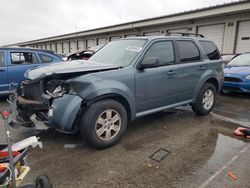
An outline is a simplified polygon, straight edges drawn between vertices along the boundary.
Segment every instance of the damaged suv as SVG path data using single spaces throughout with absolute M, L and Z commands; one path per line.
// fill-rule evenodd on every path
M 177 36 L 162 36 L 148 37 L 144 36 L 124 39 L 111 42 L 106 45 L 87 61 L 78 60 L 29 70 L 25 74 L 26 80 L 20 83 L 17 89 L 17 98 L 14 103 L 16 111 L 13 123 L 29 127 L 35 127 L 38 123 L 43 123 L 48 126 L 66 133 L 76 133 L 80 131 L 83 137 L 93 146 L 100 149 L 109 147 L 117 143 L 125 133 L 128 122 L 142 116 L 182 105 L 191 105 L 194 112 L 200 115 L 205 115 L 210 113 L 215 105 L 216 95 L 220 90 L 223 82 L 223 67 L 219 52 L 214 43 L 201 37 Z

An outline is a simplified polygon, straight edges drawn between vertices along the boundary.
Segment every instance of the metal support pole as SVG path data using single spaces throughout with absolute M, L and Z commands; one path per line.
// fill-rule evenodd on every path
M 12 180 L 12 187 L 15 188 L 16 188 L 16 182 L 15 173 L 15 169 L 13 161 L 12 150 L 10 139 L 10 134 L 8 122 L 8 116 L 10 115 L 4 115 L 2 112 L 2 116 L 4 120 L 5 129 L 6 135 L 6 139 L 8 147 L 8 151 L 10 166 L 12 177 L 11 176 Z

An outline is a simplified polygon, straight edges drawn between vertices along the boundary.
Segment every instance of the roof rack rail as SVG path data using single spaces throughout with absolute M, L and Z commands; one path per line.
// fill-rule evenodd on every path
M 166 36 L 176 36 L 174 35 L 181 36 L 192 36 L 204 38 L 204 36 L 202 34 L 190 33 L 174 32 L 168 32 L 167 31 Z

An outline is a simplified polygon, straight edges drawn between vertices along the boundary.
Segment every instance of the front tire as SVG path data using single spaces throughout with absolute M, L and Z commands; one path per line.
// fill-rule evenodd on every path
M 214 85 L 210 83 L 205 83 L 200 90 L 200 91 L 197 97 L 196 102 L 195 104 L 192 104 L 192 108 L 194 112 L 198 115 L 207 115 L 213 110 L 216 100 L 216 89 Z
M 35 185 L 36 188 L 52 188 L 52 184 L 49 178 L 47 177 L 49 176 L 42 175 L 44 176 L 39 176 L 36 178 Z
M 127 128 L 127 113 L 125 109 L 122 104 L 114 100 L 109 99 L 107 100 L 98 101 L 90 106 L 83 115 L 82 120 L 80 124 L 80 128 L 81 134 L 91 146 L 93 146 L 98 149 L 102 149 L 110 147 L 114 145 L 121 139 Z

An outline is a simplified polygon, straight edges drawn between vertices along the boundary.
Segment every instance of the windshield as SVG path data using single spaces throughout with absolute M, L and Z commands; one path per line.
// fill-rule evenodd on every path
M 238 56 L 232 60 L 227 64 L 230 66 L 250 66 L 250 53 L 248 54 L 243 54 Z
M 88 60 L 93 61 L 94 61 L 105 64 L 112 64 L 120 67 L 124 67 L 127 66 L 132 63 L 132 62 L 137 55 L 141 50 L 144 45 L 147 41 L 148 40 L 136 39 L 129 39 L 127 40 L 120 40 L 111 42 L 106 45 L 95 54 Z

